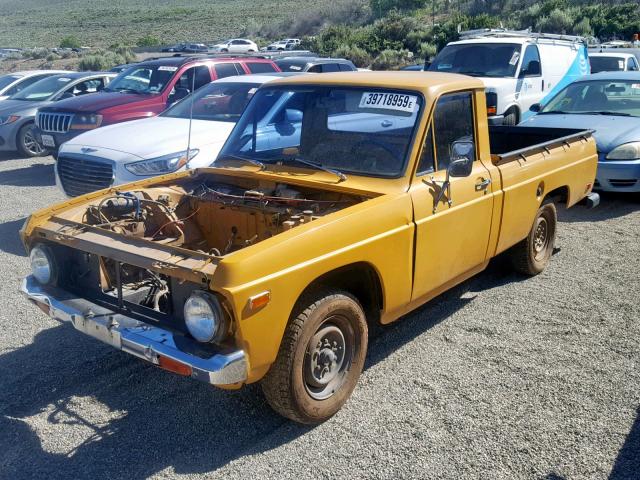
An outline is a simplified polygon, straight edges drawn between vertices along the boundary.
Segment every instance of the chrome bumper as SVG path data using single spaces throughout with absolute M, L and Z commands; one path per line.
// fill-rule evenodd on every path
M 167 358 L 191 368 L 191 377 L 213 385 L 228 385 L 244 382 L 247 377 L 247 365 L 244 350 L 239 350 L 226 354 L 216 354 L 208 358 L 204 358 L 182 351 L 176 346 L 172 332 L 152 326 L 100 306 L 84 299 L 73 296 L 63 290 L 51 287 L 43 287 L 30 275 L 23 280 L 21 291 L 28 299 L 40 305 L 52 318 L 72 323 L 76 329 L 105 343 L 156 365 L 160 365 L 160 357 Z

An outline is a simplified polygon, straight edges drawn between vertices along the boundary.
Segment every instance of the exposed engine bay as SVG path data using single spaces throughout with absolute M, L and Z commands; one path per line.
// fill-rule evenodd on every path
M 235 178 L 218 175 L 209 175 L 189 179 L 179 183 L 125 192 L 117 192 L 88 206 L 83 214 L 82 223 L 107 229 L 122 235 L 141 238 L 171 246 L 175 246 L 216 256 L 223 256 L 307 223 L 365 200 L 367 197 L 272 182 Z

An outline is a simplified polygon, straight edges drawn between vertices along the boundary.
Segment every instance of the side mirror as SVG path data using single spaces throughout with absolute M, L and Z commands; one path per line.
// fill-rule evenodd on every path
M 542 107 L 543 106 L 539 103 L 533 103 L 529 108 L 530 111 L 536 113 L 540 111 Z
M 449 177 L 466 177 L 470 175 L 473 167 L 473 160 L 469 157 L 461 157 L 451 162 L 448 167 L 447 172 Z
M 169 97 L 169 101 L 172 103 L 176 102 L 184 98 L 190 94 L 190 93 L 189 89 L 182 87 L 175 87 L 173 92 L 172 93 Z
M 303 112 L 299 110 L 295 109 L 286 109 L 285 112 L 285 122 L 288 123 L 298 123 L 302 121 L 303 117 Z

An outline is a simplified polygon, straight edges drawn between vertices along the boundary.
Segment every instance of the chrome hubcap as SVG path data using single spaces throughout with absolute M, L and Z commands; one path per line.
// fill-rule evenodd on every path
M 32 154 L 37 155 L 41 154 L 44 150 L 42 146 L 38 143 L 33 133 L 33 129 L 29 129 L 25 132 L 24 139 L 23 143 L 26 150 Z
M 349 331 L 346 335 L 339 327 L 328 319 L 318 329 L 307 345 L 304 364 L 304 380 L 306 389 L 310 396 L 317 400 L 323 400 L 333 395 L 343 383 L 352 361 L 353 353 L 353 346 L 352 335 Z
M 536 227 L 534 233 L 533 244 L 534 250 L 536 261 L 545 254 L 548 244 L 548 223 L 545 218 L 541 217 L 537 219 Z

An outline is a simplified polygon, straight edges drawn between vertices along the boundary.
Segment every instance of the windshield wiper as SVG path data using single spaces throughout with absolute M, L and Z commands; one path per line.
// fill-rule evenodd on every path
M 213 162 L 214 164 L 219 161 L 227 159 L 232 159 L 246 162 L 259 167 L 260 171 L 265 170 L 266 167 L 265 164 L 257 160 L 246 157 L 235 155 L 230 154 L 226 154 L 221 157 L 217 159 Z
M 283 158 L 277 161 L 286 162 L 293 161 L 307 165 L 317 169 L 323 171 L 330 173 L 338 177 L 340 182 L 347 180 L 346 175 L 340 171 L 336 169 L 325 167 L 320 164 L 306 160 L 302 158 L 296 157 L 286 157 L 288 158 Z
M 576 114 L 580 112 L 571 112 L 560 110 L 549 110 L 547 111 L 542 111 L 538 112 L 538 115 L 545 114 Z
M 630 114 L 622 112 L 604 111 L 592 111 L 588 112 L 582 112 L 580 113 L 587 114 L 603 115 L 622 116 L 634 116 Z

